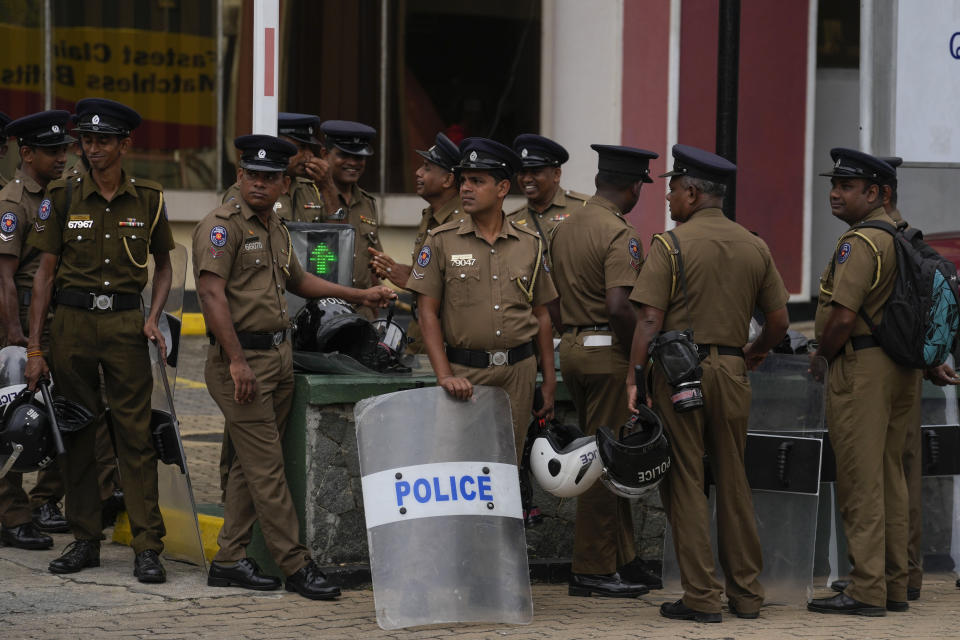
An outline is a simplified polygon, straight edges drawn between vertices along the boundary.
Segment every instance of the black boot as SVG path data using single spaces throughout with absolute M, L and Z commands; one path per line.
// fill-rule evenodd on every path
M 157 551 L 151 549 L 142 551 L 136 554 L 135 561 L 134 575 L 142 583 L 162 583 L 166 581 L 166 577 L 165 570 L 160 561 L 159 556 Z
M 233 586 L 255 590 L 273 590 L 281 588 L 281 582 L 279 578 L 262 573 L 256 562 L 250 558 L 244 558 L 232 564 L 226 565 L 211 561 L 207 582 L 208 586 L 221 587 Z
M 59 574 L 76 573 L 85 568 L 100 566 L 100 548 L 99 541 L 91 540 L 76 540 L 69 545 L 61 556 L 50 562 L 48 568 L 51 573 Z
M 642 560 L 638 557 L 619 568 L 618 571 L 623 581 L 631 583 L 641 584 L 652 590 L 663 589 L 663 584 L 662 579 L 652 572 L 646 569 Z
M 650 592 L 646 586 L 625 581 L 618 573 L 610 574 L 571 574 L 567 593 L 572 596 L 588 596 L 631 598 L 640 596 Z
M 39 531 L 32 522 L 28 522 L 12 528 L 0 527 L 0 540 L 4 545 L 27 550 L 43 550 L 50 549 L 53 545 L 53 541 L 51 537 L 44 534 Z
M 307 565 L 291 575 L 287 577 L 285 588 L 287 591 L 296 592 L 307 598 L 317 600 L 324 600 L 335 599 L 341 595 L 340 588 L 330 583 L 322 572 L 311 559 Z
M 70 531 L 69 525 L 56 502 L 51 501 L 43 504 L 32 512 L 32 518 L 33 522 L 39 530 L 49 533 L 66 533 Z

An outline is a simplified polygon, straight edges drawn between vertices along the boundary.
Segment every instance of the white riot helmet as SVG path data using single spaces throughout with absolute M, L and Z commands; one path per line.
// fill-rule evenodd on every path
M 558 497 L 564 498 L 577 496 L 585 492 L 600 476 L 602 469 L 595 438 L 584 434 L 574 426 L 550 423 L 534 441 L 530 455 L 530 467 L 536 480 L 544 490 Z

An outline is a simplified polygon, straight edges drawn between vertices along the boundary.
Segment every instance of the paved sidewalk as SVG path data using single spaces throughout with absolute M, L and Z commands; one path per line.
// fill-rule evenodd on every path
M 725 611 L 722 625 L 705 625 L 667 620 L 658 615 L 658 604 L 678 598 L 680 593 L 660 591 L 636 600 L 569 598 L 565 585 L 534 584 L 534 621 L 528 626 L 486 625 L 446 625 L 385 632 L 377 626 L 372 590 L 350 590 L 337 602 L 314 602 L 284 591 L 263 593 L 208 587 L 198 568 L 167 559 L 168 582 L 162 585 L 142 585 L 132 575 L 134 557 L 129 547 L 103 542 L 100 567 L 63 577 L 48 573 L 46 565 L 72 541 L 70 535 L 56 535 L 54 550 L 29 552 L 0 546 L 0 640 L 80 638 L 223 639 L 391 638 L 530 639 L 628 638 L 751 639 L 925 639 L 960 638 L 960 591 L 954 585 L 954 575 L 927 575 L 921 600 L 912 603 L 908 612 L 877 618 L 819 615 L 795 607 L 771 606 L 763 609 L 759 620 L 740 620 Z M 222 419 L 202 385 L 204 338 L 185 337 L 177 386 L 177 411 L 182 425 L 197 503 L 217 503 L 220 497 L 217 470 Z

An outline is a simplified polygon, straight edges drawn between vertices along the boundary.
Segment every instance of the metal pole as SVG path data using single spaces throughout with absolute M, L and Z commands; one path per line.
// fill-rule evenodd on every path
M 386 0 L 381 0 L 380 31 L 380 79 L 379 122 L 380 128 L 379 133 L 379 171 L 380 175 L 379 186 L 379 192 L 381 199 L 381 205 L 379 209 L 380 218 L 379 223 L 383 224 L 384 217 L 383 207 L 384 195 L 387 191 L 387 166 L 388 108 L 389 68 L 390 56 L 388 49 L 391 45 L 391 39 L 389 35 L 389 8 Z
M 719 16 L 717 116 L 716 143 L 716 153 L 736 164 L 737 161 L 737 143 L 739 67 L 740 7 L 740 0 L 720 0 Z M 725 215 L 732 220 L 736 220 L 736 181 L 735 176 L 727 186 L 727 193 L 723 207 Z
M 277 135 L 278 97 L 279 0 L 254 0 L 253 36 L 254 50 L 253 61 L 252 132 L 256 134 Z
M 53 108 L 54 89 L 53 72 L 54 66 L 53 45 L 54 31 L 52 5 L 52 0 L 45 0 L 44 5 L 44 109 L 49 110 Z

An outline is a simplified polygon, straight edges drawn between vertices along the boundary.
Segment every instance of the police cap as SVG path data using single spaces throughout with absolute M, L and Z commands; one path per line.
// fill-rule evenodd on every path
M 471 137 L 462 141 L 460 145 L 460 162 L 454 169 L 456 173 L 466 170 L 481 170 L 501 175 L 508 180 L 522 168 L 521 158 L 510 148 L 498 142 L 485 138 Z
M 513 149 L 521 158 L 523 168 L 534 168 L 548 166 L 558 167 L 569 159 L 569 155 L 564 147 L 550 139 L 536 134 L 521 134 L 514 139 Z
M 286 112 L 280 112 L 278 115 L 278 135 L 285 136 L 306 144 L 320 144 L 321 140 L 317 136 L 320 129 L 320 119 L 316 116 L 305 114 Z
M 443 133 L 437 133 L 435 140 L 435 144 L 427 151 L 416 150 L 416 153 L 428 161 L 441 167 L 449 172 L 453 171 L 460 158 L 460 152 L 458 146 L 454 143 Z
M 241 136 L 235 139 L 234 144 L 236 148 L 241 150 L 241 158 L 239 164 L 242 168 L 256 171 L 271 172 L 281 172 L 286 170 L 291 157 L 297 153 L 297 148 L 291 143 L 273 136 L 256 134 Z
M 0 144 L 4 143 L 6 137 L 5 128 L 12 119 L 6 114 L 0 111 Z
M 689 145 L 677 144 L 672 147 L 672 153 L 674 160 L 674 165 L 672 170 L 658 177 L 686 176 L 718 183 L 724 183 L 730 176 L 736 172 L 736 165 L 719 155 Z
M 69 112 L 62 110 L 49 110 L 22 117 L 8 124 L 6 128 L 6 135 L 17 137 L 20 146 L 44 147 L 55 147 L 77 141 L 72 137 L 66 134 L 66 125 L 70 118 Z
M 827 177 L 864 179 L 879 184 L 887 184 L 891 179 L 896 180 L 896 170 L 881 159 L 858 150 L 843 148 L 834 148 L 829 152 L 834 163 L 832 170 L 818 174 Z
M 367 156 L 372 156 L 374 152 L 370 142 L 376 134 L 376 130 L 372 127 L 361 123 L 341 120 L 328 120 L 320 124 L 328 146 L 333 146 L 344 152 L 352 155 Z
M 76 124 L 75 131 L 81 133 L 95 133 L 117 135 L 123 137 L 129 136 L 131 131 L 137 128 L 142 120 L 141 116 L 133 109 L 121 103 L 109 99 L 99 98 L 85 98 L 77 102 L 75 107 L 76 112 L 72 118 Z
M 625 175 L 646 183 L 654 182 L 649 176 L 649 160 L 658 158 L 660 154 L 643 149 L 625 146 L 594 144 L 590 147 L 598 153 L 598 171 Z
M 891 167 L 894 171 L 892 178 L 888 178 L 885 184 L 890 185 L 895 191 L 897 188 L 897 175 L 896 170 L 902 165 L 903 161 L 902 157 L 891 156 L 889 157 L 880 157 L 881 160 Z

